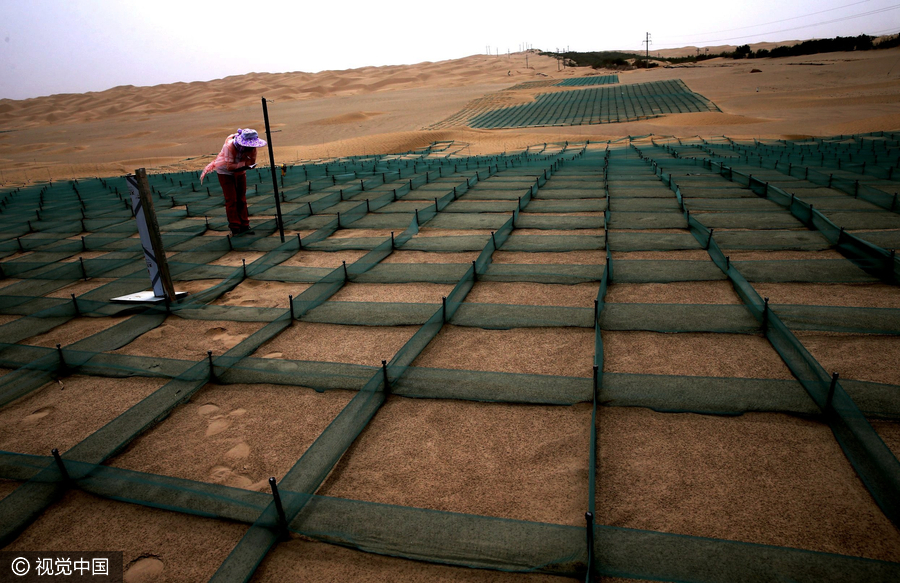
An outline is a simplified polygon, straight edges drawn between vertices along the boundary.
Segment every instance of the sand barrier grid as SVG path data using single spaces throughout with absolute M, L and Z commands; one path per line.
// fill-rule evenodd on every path
M 0 404 L 9 404 L 72 372 L 107 377 L 148 376 L 168 381 L 160 389 L 89 436 L 59 458 L 0 452 L 0 478 L 24 482 L 0 503 L 4 542 L 9 542 L 70 487 L 117 500 L 252 525 L 212 579 L 246 580 L 286 531 L 371 552 L 472 567 L 584 577 L 586 573 L 652 578 L 726 582 L 746 577 L 751 563 L 756 575 L 807 580 L 819 573 L 844 580 L 892 580 L 900 564 L 811 551 L 594 524 L 585 527 L 506 519 L 315 495 L 320 486 L 390 396 L 555 405 L 592 404 L 587 510 L 597 516 L 598 426 L 603 407 L 626 406 L 720 414 L 773 411 L 822 416 L 885 514 L 897 523 L 897 461 L 865 420 L 867 416 L 897 417 L 897 398 L 872 398 L 879 386 L 832 381 L 790 330 L 898 334 L 898 309 L 764 304 L 750 282 L 805 280 L 869 283 L 886 278 L 881 252 L 845 233 L 833 241 L 825 217 L 803 220 L 803 202 L 793 199 L 789 215 L 826 233 L 822 241 L 798 237 L 801 231 L 780 225 L 785 235 L 725 239 L 738 250 L 839 249 L 853 260 L 827 259 L 808 266 L 782 260 L 731 262 L 701 214 L 687 212 L 672 168 L 687 168 L 687 160 L 643 161 L 645 148 L 567 143 L 549 151 L 472 159 L 435 158 L 430 151 L 407 154 L 408 160 L 367 157 L 290 168 L 282 191 L 286 229 L 298 232 L 281 244 L 272 219 L 254 220 L 255 236 L 230 238 L 209 233 L 225 229 L 219 204 L 184 176 L 151 176 L 154 194 L 171 205 L 159 214 L 175 283 L 206 282 L 186 302 L 136 311 L 103 299 L 146 287 L 129 211 L 108 202 L 116 199 L 114 180 L 50 185 L 1 194 L 8 236 L 0 244 L 4 277 L 17 279 L 0 292 L 0 310 L 18 319 L 0 326 L 0 366 L 13 370 L 0 378 Z M 358 392 L 279 483 L 281 509 L 270 494 L 118 468 L 107 462 L 208 383 L 266 383 L 322 389 L 350 389 Z M 718 332 L 751 337 L 763 332 L 796 379 L 706 377 L 605 371 L 603 332 Z M 567 376 L 417 366 L 415 362 L 448 327 L 493 330 L 528 328 L 594 329 L 593 373 Z M 382 366 L 265 357 L 257 351 L 298 323 L 418 328 Z M 117 351 L 170 319 L 255 323 L 258 327 L 226 351 L 195 361 L 132 355 Z M 743 304 L 607 303 L 609 283 L 666 283 L 679 281 L 731 282 Z M 598 284 L 594 306 L 517 305 L 465 301 L 478 282 L 530 282 L 546 285 Z M 329 300 L 347 284 L 406 282 L 454 284 L 440 304 Z M 249 279 L 310 284 L 283 308 L 211 305 Z M 28 345 L 28 339 L 79 318 L 106 318 L 128 314 L 131 319 L 57 349 Z M 605 253 L 605 264 L 504 264 L 491 261 L 495 253 L 564 253 L 579 249 Z M 662 212 L 616 211 L 616 196 L 661 183 L 680 208 Z M 395 250 L 437 253 L 478 252 L 472 264 L 385 264 Z M 334 268 L 281 266 L 299 252 L 334 253 L 353 250 L 363 254 Z M 614 260 L 613 252 L 705 250 L 713 260 Z M 764 228 L 784 212 L 738 212 L 714 228 Z M 248 194 L 254 216 L 270 214 L 272 193 L 260 180 Z M 111 282 L 69 299 L 45 296 L 80 281 L 102 278 Z M 210 264 L 231 252 L 260 253 L 258 258 L 239 267 Z M 389 237 L 332 237 L 336 232 L 354 230 L 403 229 Z M 555 187 L 583 192 L 566 205 L 550 206 Z M 433 228 L 477 231 L 481 234 L 424 237 Z M 595 212 L 599 201 L 603 216 L 540 216 L 533 212 Z M 720 182 L 725 170 L 689 161 Z M 57 265 L 85 251 L 102 251 L 102 256 Z M 515 234 L 518 228 L 572 234 Z M 484 201 L 508 200 L 509 207 L 474 205 Z M 25 212 L 41 217 L 23 226 Z M 864 415 L 854 401 L 868 405 Z

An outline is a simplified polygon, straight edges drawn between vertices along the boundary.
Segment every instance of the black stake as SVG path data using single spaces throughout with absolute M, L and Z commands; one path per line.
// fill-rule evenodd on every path
M 838 372 L 833 372 L 828 393 L 827 395 L 825 407 L 823 412 L 827 412 L 832 409 L 833 399 L 834 394 L 839 376 Z
M 66 370 L 66 365 L 61 348 L 61 344 L 56 344 L 56 347 L 58 352 L 59 368 L 64 370 L 65 368 Z
M 764 298 L 764 303 L 762 317 L 762 330 L 764 335 L 768 333 L 769 305 L 769 297 Z
M 593 557 L 594 535 L 594 517 L 592 512 L 585 512 L 586 526 L 586 538 L 588 555 L 587 568 L 587 581 L 593 581 Z
M 346 261 L 342 261 L 343 270 L 344 272 L 345 282 L 349 279 L 348 272 L 346 264 Z
M 71 483 L 71 479 L 66 468 L 57 448 L 53 448 L 51 452 L 53 456 L 61 475 L 64 483 L 67 485 Z
M 292 322 L 295 318 L 293 302 L 293 296 L 289 294 L 289 307 L 291 320 Z
M 384 392 L 386 396 L 390 393 L 390 386 L 386 360 L 382 360 L 382 368 L 383 376 Z
M 442 297 L 443 322 L 447 323 L 447 299 L 446 297 Z
M 247 276 L 246 266 L 246 262 L 244 258 L 242 258 L 243 277 L 246 278 Z
M 287 520 L 280 495 L 277 486 L 275 477 L 269 477 L 269 484 L 272 491 L 274 501 L 279 520 L 279 527 L 283 530 L 287 528 Z
M 83 257 L 79 257 L 83 279 L 86 281 L 88 279 L 84 262 Z
M 209 369 L 209 379 L 213 382 L 216 378 L 213 366 L 213 362 L 212 351 L 208 349 L 207 353 L 208 357 Z
M 266 98 L 262 96 L 262 105 L 267 138 L 267 142 L 270 165 L 274 194 L 276 206 L 276 221 L 278 225 L 281 243 L 285 241 L 284 230 L 281 209 L 281 204 L 278 192 L 276 165 L 274 157 L 267 106 Z

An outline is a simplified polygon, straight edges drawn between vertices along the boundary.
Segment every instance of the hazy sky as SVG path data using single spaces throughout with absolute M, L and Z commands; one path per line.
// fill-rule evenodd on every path
M 181 81 L 200 81 L 253 72 L 316 71 L 444 60 L 485 52 L 487 45 L 502 52 L 519 50 L 525 43 L 547 51 L 568 46 L 572 50 L 643 49 L 644 32 L 651 32 L 651 50 L 692 45 L 699 46 L 866 34 L 886 34 L 900 31 L 900 0 L 732 0 L 728 2 L 689 2 L 646 0 L 639 2 L 612 2 L 571 0 L 567 2 L 435 2 L 431 1 L 347 2 L 254 1 L 136 0 L 0 0 L 0 98 L 19 99 L 57 93 L 99 91 L 120 85 L 152 85 Z

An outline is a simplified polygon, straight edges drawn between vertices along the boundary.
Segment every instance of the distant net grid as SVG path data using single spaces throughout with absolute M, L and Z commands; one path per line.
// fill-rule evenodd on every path
M 147 280 L 123 179 L 73 181 L 6 190 L 0 196 L 2 276 L 13 281 L 0 289 L 0 313 L 9 319 L 0 328 L 0 406 L 7 406 L 65 375 L 163 378 L 165 385 L 62 454 L 62 467 L 51 457 L 0 451 L 0 478 L 22 483 L 0 502 L 0 537 L 5 547 L 71 487 L 120 501 L 253 525 L 210 580 L 247 581 L 286 530 L 318 540 L 380 554 L 468 567 L 555 574 L 584 579 L 605 575 L 676 581 L 794 580 L 799 581 L 897 581 L 900 564 L 835 554 L 594 524 L 583 527 L 512 520 L 318 496 L 316 491 L 389 396 L 556 405 L 592 403 L 586 511 L 596 513 L 598 409 L 636 405 L 662 411 L 733 415 L 758 410 L 810 415 L 827 424 L 884 516 L 900 525 L 900 464 L 866 419 L 900 419 L 900 387 L 828 376 L 791 330 L 900 334 L 900 309 L 765 304 L 750 282 L 840 282 L 897 284 L 900 268 L 895 255 L 873 241 L 893 243 L 898 230 L 849 231 L 780 182 L 803 183 L 784 174 L 732 167 L 739 143 L 680 142 L 646 137 L 611 144 L 552 144 L 515 154 L 489 157 L 449 157 L 446 145 L 398 155 L 345 158 L 334 162 L 292 166 L 279 179 L 287 238 L 281 242 L 274 221 L 274 193 L 266 171 L 251 173 L 249 200 L 255 235 L 229 239 L 220 199 L 191 173 L 150 176 L 175 283 L 218 280 L 180 303 L 137 309 L 110 302 L 109 298 L 147 289 Z M 283 508 L 279 509 L 270 494 L 113 467 L 106 462 L 209 383 L 268 383 L 321 390 L 350 389 L 357 393 L 279 483 Z M 604 371 L 602 331 L 763 333 L 793 373 L 794 380 L 635 375 Z M 447 324 L 486 329 L 557 327 L 594 330 L 593 378 L 424 368 L 412 363 Z M 378 326 L 415 325 L 418 330 L 383 367 L 258 357 L 254 351 L 299 321 Z M 225 353 L 194 361 L 135 356 L 113 352 L 172 318 L 258 322 L 262 327 Z M 609 284 L 676 281 L 729 281 L 743 305 L 606 303 Z M 594 307 L 467 303 L 466 295 L 480 281 L 599 285 Z M 352 282 L 428 282 L 454 285 L 441 305 L 328 301 L 336 292 Z M 218 305 L 214 302 L 247 280 L 310 283 L 285 309 Z M 108 318 L 127 313 L 131 319 L 57 349 L 28 344 L 28 339 L 78 318 Z M 603 251 L 606 262 L 567 265 L 493 262 L 495 251 L 538 252 Z M 881 161 L 867 167 L 889 168 L 900 160 L 896 134 L 856 136 L 830 145 L 839 160 L 871 140 Z M 846 259 L 730 261 L 723 250 L 838 250 Z M 303 250 L 363 252 L 359 259 L 334 268 L 281 265 Z M 473 263 L 385 263 L 395 251 L 478 252 Z M 613 260 L 612 252 L 707 250 L 710 260 Z M 860 224 L 893 224 L 897 213 L 881 204 L 869 208 Z M 55 297 L 67 285 L 96 278 L 110 281 L 79 295 Z M 355 229 L 396 229 L 389 237 L 333 237 Z M 237 250 L 259 258 L 235 268 L 218 261 Z M 422 229 L 483 231 L 472 235 L 424 236 Z M 844 181 L 867 183 L 867 175 L 844 167 Z M 832 202 L 858 200 L 832 185 Z M 875 192 L 893 183 L 872 180 Z
M 720 111 L 717 106 L 703 96 L 691 91 L 680 79 L 618 86 L 618 77 L 613 75 L 570 79 L 558 82 L 552 80 L 523 83 L 470 102 L 465 109 L 442 121 L 425 129 L 437 129 L 456 126 L 490 129 L 599 124 L 641 120 L 676 113 Z M 510 97 L 518 90 L 534 90 L 542 87 L 573 87 L 567 90 L 559 90 L 538 94 L 533 102 L 509 106 Z M 615 79 L 599 86 L 602 81 L 590 81 L 607 77 Z
M 589 86 L 598 85 L 615 84 L 619 82 L 618 75 L 595 75 L 597 76 L 592 76 L 572 78 L 563 80 L 555 84 L 555 86 Z
M 469 122 L 470 127 L 488 129 L 613 123 L 646 119 L 674 113 L 720 111 L 714 104 L 702 96 L 689 90 L 680 79 L 628 85 L 618 85 L 541 94 L 531 103 L 508 107 L 478 115 Z

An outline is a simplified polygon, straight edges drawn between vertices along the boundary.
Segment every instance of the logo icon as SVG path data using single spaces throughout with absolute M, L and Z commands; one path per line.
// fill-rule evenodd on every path
M 11 566 L 13 574 L 17 576 L 23 576 L 27 574 L 30 570 L 30 562 L 25 558 L 21 557 L 17 557 L 12 561 Z

